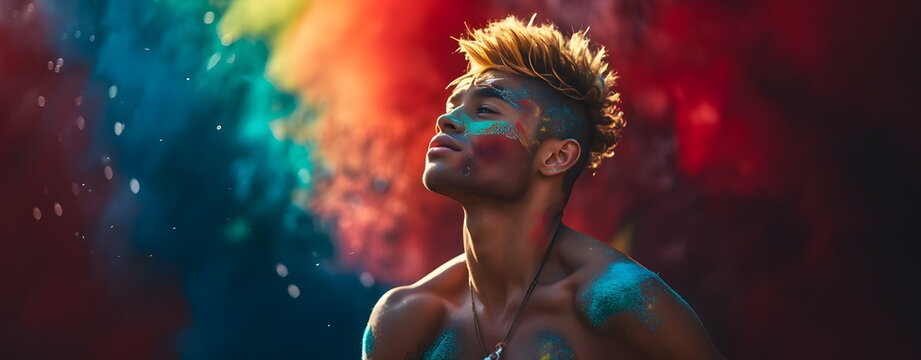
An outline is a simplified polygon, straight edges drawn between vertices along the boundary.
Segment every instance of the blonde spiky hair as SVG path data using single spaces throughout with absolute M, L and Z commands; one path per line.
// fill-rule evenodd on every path
M 615 91 L 617 77 L 615 72 L 608 69 L 608 63 L 604 61 L 606 50 L 602 45 L 594 52 L 590 47 L 590 41 L 587 35 L 588 29 L 576 32 L 567 38 L 552 24 L 534 25 L 535 13 L 527 24 L 513 16 L 489 23 L 486 27 L 474 30 L 467 29 L 466 37 L 455 38 L 459 44 L 458 52 L 463 52 L 468 62 L 467 72 L 450 83 L 449 87 L 470 82 L 478 76 L 489 70 L 498 70 L 521 76 L 539 79 L 566 96 L 576 101 L 584 107 L 590 126 L 589 153 L 586 166 L 595 169 L 604 158 L 612 157 L 622 129 L 626 124 L 620 106 L 620 94 Z

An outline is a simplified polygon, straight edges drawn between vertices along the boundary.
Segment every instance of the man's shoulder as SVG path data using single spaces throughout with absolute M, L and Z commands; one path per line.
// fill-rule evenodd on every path
M 432 339 L 442 328 L 448 315 L 448 309 L 451 303 L 451 290 L 459 280 L 461 267 L 466 272 L 463 257 L 459 257 L 450 260 L 429 274 L 413 284 L 395 287 L 384 294 L 378 301 L 371 314 L 365 336 L 365 352 L 367 358 L 387 358 L 396 354 L 418 353 L 420 345 Z
M 600 241 L 582 233 L 575 232 L 561 249 L 561 253 L 570 268 L 576 269 L 572 275 L 575 291 L 574 304 L 583 319 L 593 326 L 600 327 L 618 319 L 630 318 L 644 322 L 654 323 L 656 307 L 677 304 L 685 308 L 684 302 L 655 272 L 651 271 L 618 250 Z
M 461 285 L 465 285 L 468 278 L 466 263 L 466 258 L 464 254 L 461 254 L 447 261 L 425 276 L 411 285 L 404 287 L 405 292 L 413 293 L 414 292 L 427 293 L 433 296 L 444 298 L 449 298 Z
M 569 244 L 567 251 L 571 261 L 578 260 L 576 272 L 572 274 L 575 285 L 573 304 L 580 319 L 587 327 L 629 342 L 646 358 L 667 358 L 675 352 L 686 352 L 686 358 L 720 358 L 702 325 L 692 309 L 660 276 L 626 255 L 596 240 L 583 238 Z
M 463 254 L 449 260 L 421 279 L 410 285 L 395 287 L 384 294 L 379 300 L 373 311 L 379 315 L 384 315 L 391 312 L 398 312 L 401 318 L 405 318 L 403 315 L 431 318 L 432 312 L 439 312 L 446 306 L 452 292 L 456 291 L 457 283 L 466 278 L 466 269 Z
M 580 313 L 592 327 L 604 327 L 620 320 L 639 321 L 652 327 L 659 321 L 655 318 L 656 306 L 672 303 L 680 298 L 659 276 L 628 257 L 601 259 L 586 265 L 577 287 L 575 302 Z

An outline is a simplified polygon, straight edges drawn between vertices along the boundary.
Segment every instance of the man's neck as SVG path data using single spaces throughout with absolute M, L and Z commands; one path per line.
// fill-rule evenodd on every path
M 550 241 L 562 226 L 562 204 L 551 205 L 532 202 L 517 204 L 484 204 L 473 206 L 465 206 L 464 235 L 464 247 L 470 279 L 477 298 L 482 303 L 487 314 L 506 317 L 513 315 L 543 258 Z

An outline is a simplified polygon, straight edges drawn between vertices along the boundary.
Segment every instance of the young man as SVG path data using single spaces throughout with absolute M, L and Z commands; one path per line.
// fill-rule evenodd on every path
M 692 309 L 655 274 L 609 246 L 562 224 L 562 213 L 574 182 L 584 167 L 595 168 L 604 157 L 610 157 L 624 123 L 614 88 L 615 75 L 604 61 L 605 49 L 591 50 L 585 32 L 579 32 L 566 39 L 553 25 L 535 25 L 510 17 L 469 33 L 459 43 L 469 62 L 468 72 L 450 84 L 455 86 L 445 114 L 438 118 L 428 152 L 423 181 L 428 189 L 456 200 L 464 208 L 464 252 L 414 284 L 393 289 L 380 299 L 371 315 L 364 337 L 364 359 L 710 359 L 721 358 Z

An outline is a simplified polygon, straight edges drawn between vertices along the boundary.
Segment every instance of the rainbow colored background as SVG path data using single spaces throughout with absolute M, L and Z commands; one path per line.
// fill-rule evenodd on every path
M 831 1 L 673 1 L 659 0 L 539 1 L 51 0 L 39 1 L 1 0 L 0 13 L 0 359 L 100 359 L 359 358 L 362 328 L 376 299 L 391 286 L 411 282 L 461 251 L 459 207 L 421 187 L 424 151 L 448 93 L 444 86 L 465 69 L 451 36 L 509 14 L 552 21 L 565 31 L 590 27 L 590 36 L 610 49 L 620 78 L 628 125 L 617 156 L 581 178 L 566 213 L 567 224 L 613 244 L 658 273 L 696 309 L 720 349 L 731 359 L 914 358 L 918 356 L 918 288 L 912 275 L 919 250 L 919 99 L 919 2 L 850 3 Z

